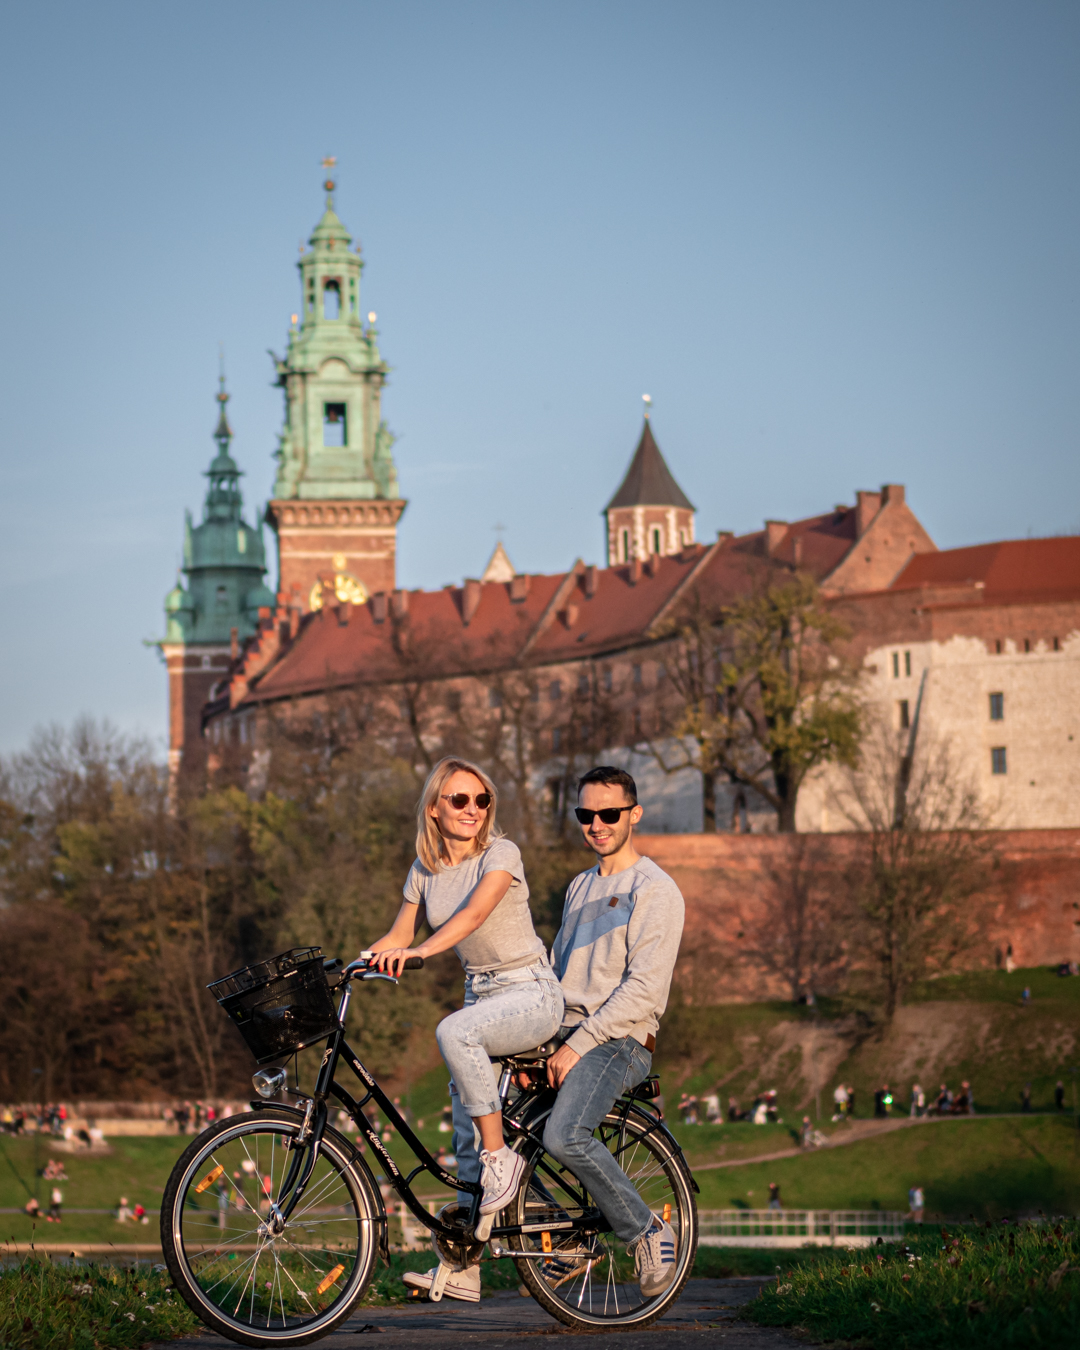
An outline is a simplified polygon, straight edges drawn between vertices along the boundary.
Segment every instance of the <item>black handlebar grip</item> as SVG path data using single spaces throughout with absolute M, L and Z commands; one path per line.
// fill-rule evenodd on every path
M 419 957 L 408 957 L 404 963 L 404 969 L 419 969 L 424 967 L 424 959 Z

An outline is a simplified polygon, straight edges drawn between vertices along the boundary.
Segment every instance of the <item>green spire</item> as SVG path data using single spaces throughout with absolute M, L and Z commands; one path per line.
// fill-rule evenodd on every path
M 218 393 L 219 417 L 213 436 L 218 449 L 205 475 L 208 481 L 201 525 L 193 525 L 190 513 L 186 511 L 182 570 L 189 582 L 186 590 L 179 580 L 165 601 L 167 625 L 166 642 L 215 645 L 228 644 L 234 626 L 242 639 L 254 633 L 259 607 L 276 605 L 275 595 L 265 586 L 265 548 L 260 527 L 254 530 L 243 518 L 240 482 L 241 472 L 230 454 L 232 434 L 225 409 L 229 399 L 222 374 Z
M 381 418 L 381 392 L 389 370 L 378 349 L 374 314 L 368 315 L 366 327 L 361 309 L 360 286 L 363 267 L 361 251 L 334 210 L 334 179 L 325 179 L 326 207 L 297 263 L 301 278 L 301 307 L 290 330 L 285 359 L 275 358 L 279 386 L 285 391 L 285 421 L 277 454 L 279 466 L 273 493 L 276 499 L 398 499 L 398 482 L 392 454 L 393 438 Z

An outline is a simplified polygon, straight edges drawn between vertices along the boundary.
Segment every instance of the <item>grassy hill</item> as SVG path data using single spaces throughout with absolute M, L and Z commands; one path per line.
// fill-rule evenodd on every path
M 1016 1111 L 1024 1083 L 1031 1083 L 1033 1106 L 1050 1108 L 1055 1082 L 1064 1080 L 1071 1109 L 1074 1067 L 1080 1064 L 1080 977 L 1063 978 L 1040 969 L 1013 972 L 979 972 L 942 978 L 916 988 L 890 1028 L 878 1025 L 865 1015 L 824 1002 L 815 1010 L 784 1003 L 701 1006 L 673 1005 L 662 1025 L 657 1058 L 669 1104 L 677 1100 L 679 1090 L 699 1092 L 718 1089 L 724 1106 L 731 1095 L 747 1106 L 756 1093 L 775 1086 L 790 1124 L 820 1103 L 823 1120 L 832 1113 L 832 1091 L 839 1080 L 856 1086 L 856 1114 L 870 1115 L 874 1090 L 887 1081 L 906 1108 L 911 1085 L 917 1081 L 931 1093 L 944 1081 L 955 1089 L 963 1078 L 973 1083 L 978 1111 Z M 1031 988 L 1031 1003 L 1023 1007 L 1020 996 L 1025 986 Z

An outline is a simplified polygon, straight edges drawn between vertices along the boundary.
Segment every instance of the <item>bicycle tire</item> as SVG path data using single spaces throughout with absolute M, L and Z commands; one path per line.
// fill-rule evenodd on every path
M 319 1158 L 304 1197 L 279 1236 L 267 1232 L 268 1210 L 293 1155 L 286 1142 L 299 1133 L 301 1119 L 290 1111 L 269 1109 L 226 1119 L 209 1127 L 190 1144 L 174 1167 L 164 1193 L 160 1224 L 164 1260 L 177 1290 L 201 1322 L 230 1339 L 245 1346 L 300 1346 L 326 1335 L 345 1319 L 368 1288 L 377 1255 L 382 1208 L 368 1166 L 343 1137 L 329 1127 L 324 1132 Z
M 595 1133 L 618 1150 L 620 1137 L 625 1141 L 618 1158 L 652 1211 L 667 1215 L 677 1237 L 676 1273 L 670 1286 L 662 1294 L 646 1299 L 634 1279 L 632 1264 L 623 1254 L 626 1247 L 610 1232 L 561 1240 L 557 1231 L 551 1233 L 551 1259 L 514 1258 L 524 1286 L 549 1314 L 575 1330 L 642 1328 L 652 1323 L 674 1304 L 691 1273 L 697 1246 L 698 1224 L 693 1181 L 683 1157 L 664 1132 L 650 1128 L 655 1122 L 647 1115 L 632 1110 L 625 1119 L 621 1111 L 612 1111 Z M 534 1135 L 515 1144 L 528 1158 L 521 1185 L 502 1221 L 507 1224 L 532 1223 L 555 1207 L 572 1218 L 588 1188 L 535 1141 L 538 1124 L 533 1122 Z M 514 1250 L 536 1252 L 543 1249 L 543 1237 L 538 1233 L 512 1237 L 507 1244 Z

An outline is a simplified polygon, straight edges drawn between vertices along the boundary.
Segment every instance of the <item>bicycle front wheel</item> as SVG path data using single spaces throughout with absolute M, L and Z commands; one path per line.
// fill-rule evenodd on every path
M 566 1325 L 580 1329 L 645 1327 L 674 1304 L 691 1272 L 697 1245 L 698 1225 L 692 1180 L 683 1158 L 664 1131 L 655 1129 L 652 1119 L 632 1113 L 626 1118 L 613 1110 L 594 1134 L 611 1152 L 649 1209 L 671 1223 L 677 1242 L 674 1278 L 666 1291 L 650 1298 L 643 1295 L 635 1277 L 633 1260 L 606 1224 L 567 1235 L 557 1230 L 532 1232 L 510 1239 L 509 1245 L 526 1254 L 514 1260 L 525 1286 L 544 1309 Z M 538 1146 L 526 1144 L 533 1149 L 518 1194 L 504 1215 L 506 1222 L 531 1226 L 581 1217 L 597 1208 L 586 1186 L 569 1169 Z
M 161 1214 L 161 1239 L 166 1265 L 181 1295 L 204 1324 L 244 1346 L 303 1345 L 328 1333 L 347 1316 L 368 1285 L 377 1253 L 379 1209 L 366 1168 L 343 1138 L 327 1128 L 306 1192 L 282 1229 L 275 1219 L 276 1207 L 288 1201 L 281 1191 L 292 1161 L 300 1123 L 294 1114 L 268 1111 L 227 1119 L 204 1131 L 181 1156 L 167 1184 Z

